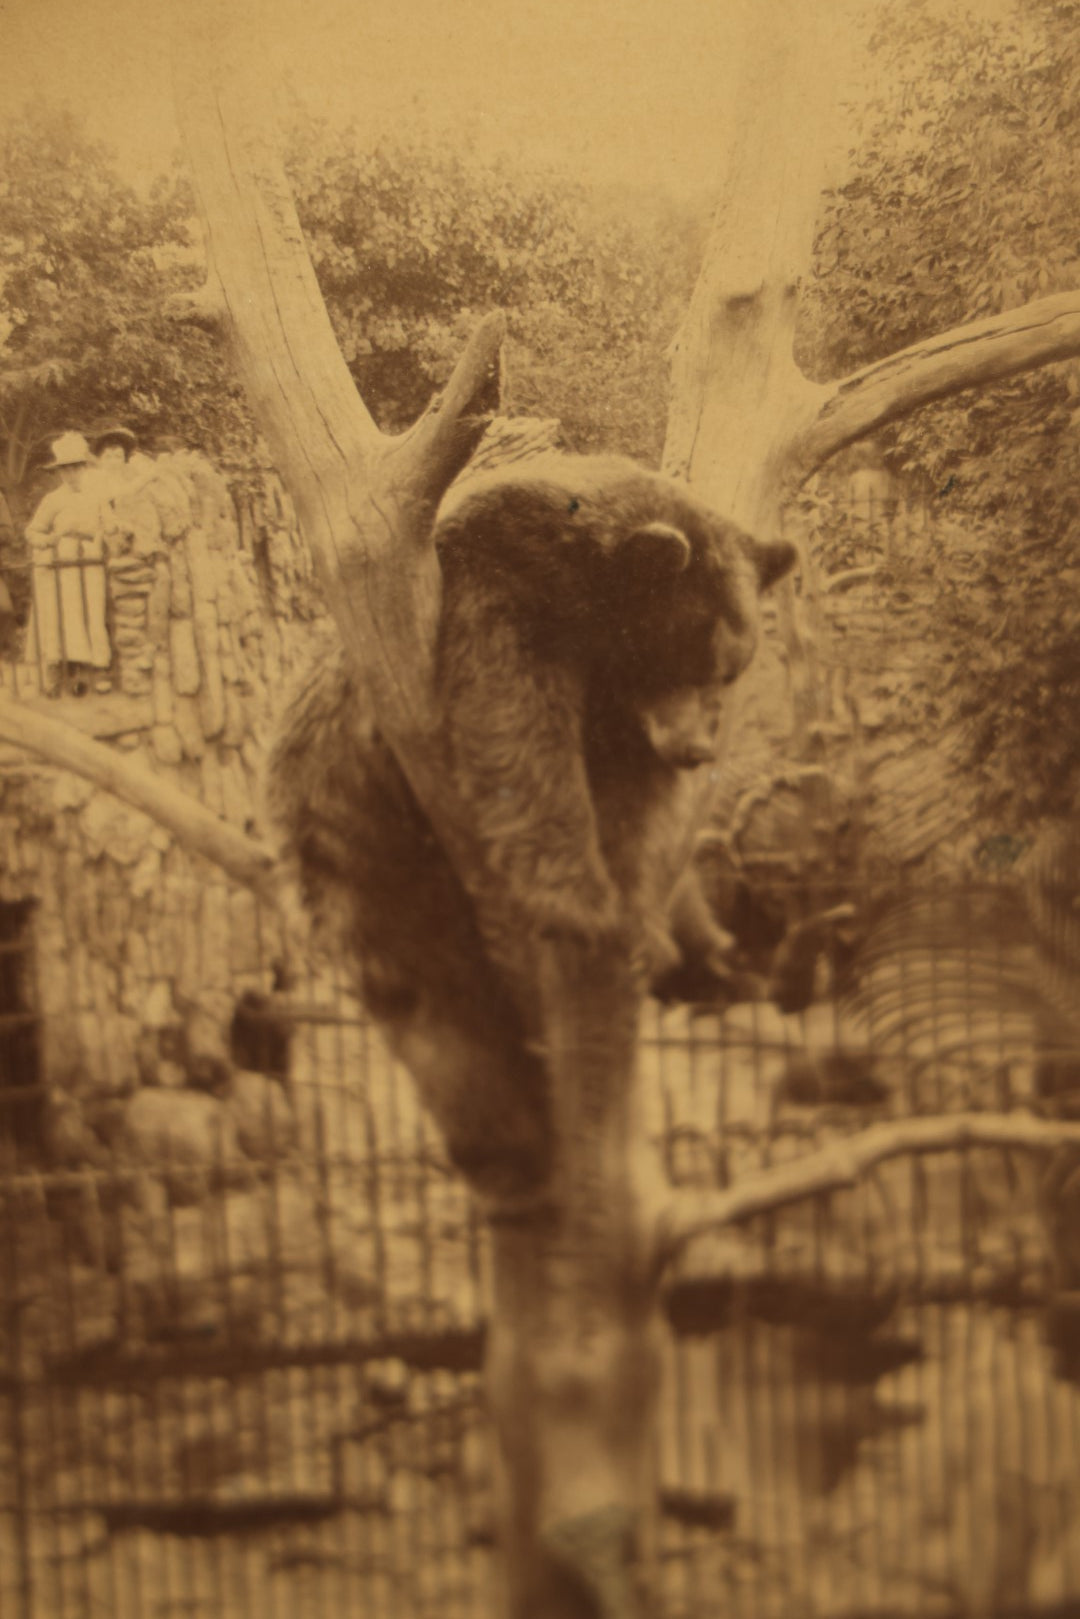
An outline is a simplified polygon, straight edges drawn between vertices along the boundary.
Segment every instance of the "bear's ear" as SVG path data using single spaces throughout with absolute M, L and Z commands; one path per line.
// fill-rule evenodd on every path
M 757 574 L 760 589 L 764 591 L 790 572 L 798 560 L 798 553 L 790 543 L 782 540 L 766 542 L 751 540 L 750 545 L 750 556 Z
M 632 530 L 619 543 L 618 552 L 656 577 L 674 575 L 685 570 L 692 558 L 692 548 L 685 534 L 673 526 L 657 520 Z

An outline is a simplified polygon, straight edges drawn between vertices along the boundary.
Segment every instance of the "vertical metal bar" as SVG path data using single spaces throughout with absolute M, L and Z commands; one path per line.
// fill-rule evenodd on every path
M 357 1040 L 350 1041 L 349 1050 L 357 1046 L 360 1071 L 356 1076 L 347 1071 L 343 1025 L 342 986 L 339 974 L 334 973 L 333 1002 L 337 1025 L 337 1078 L 348 1113 L 347 1126 L 334 1134 L 338 1149 L 330 1148 L 322 1108 L 318 1111 L 316 1133 L 320 1228 L 326 1256 L 327 1330 L 332 1342 L 351 1335 L 349 1309 L 342 1323 L 334 1239 L 341 1238 L 347 1187 L 351 1192 L 355 1170 L 353 1155 L 355 1096 L 363 1094 L 367 1086 L 366 1046 Z M 358 1509 L 349 1501 L 347 1486 L 336 1469 L 333 1481 L 338 1497 L 339 1510 L 332 1526 L 326 1526 L 335 1552 L 331 1562 L 337 1571 L 336 1588 L 326 1608 L 346 1619 L 352 1605 L 350 1598 L 353 1582 L 349 1576 L 350 1547 L 348 1535 L 349 1525 L 355 1523 Z M 329 1369 L 334 1432 L 340 1435 L 349 1427 L 348 1395 L 344 1366 Z
M 1070 1463 L 1068 1475 L 1072 1488 L 1063 1491 L 1064 1544 L 1067 1548 L 1066 1567 L 1066 1596 L 1074 1601 L 1080 1592 L 1080 1538 L 1075 1531 L 1075 1516 L 1071 1524 L 1069 1520 L 1070 1501 L 1075 1514 L 1077 1502 L 1077 1482 L 1080 1478 L 1080 1390 L 1073 1383 L 1058 1383 L 1068 1415 L 1062 1427 Z
M 27 1377 L 22 1391 L 36 1407 L 39 1423 L 37 1432 L 28 1424 L 30 1463 L 30 1486 L 34 1499 L 34 1518 L 41 1525 L 40 1542 L 43 1550 L 46 1537 L 49 1543 L 48 1560 L 51 1565 L 53 1596 L 51 1602 L 39 1602 L 51 1619 L 62 1619 L 67 1612 L 64 1548 L 58 1499 L 57 1475 L 62 1463 L 53 1389 L 45 1369 L 45 1362 L 58 1346 L 39 1331 L 31 1350 L 34 1360 L 33 1374 Z M 18 1231 L 30 1253 L 40 1253 L 44 1245 L 48 1222 L 44 1182 L 37 1178 L 32 1182 L 18 1182 L 21 1205 Z M 19 1281 L 20 1288 L 26 1283 L 24 1272 Z
M 808 1379 L 805 1371 L 799 1369 L 796 1357 L 788 1359 L 784 1387 L 777 1389 L 776 1413 L 783 1416 L 783 1426 L 790 1435 L 793 1452 L 820 1452 L 820 1427 L 816 1433 L 807 1409 L 806 1386 Z M 806 1492 L 797 1466 L 794 1471 L 794 1487 L 791 1491 L 787 1517 L 792 1569 L 792 1589 L 804 1591 L 808 1612 L 816 1611 L 812 1590 L 812 1571 L 810 1553 L 810 1540 L 806 1510 Z M 793 1343 L 797 1334 L 797 1327 L 786 1336 Z M 781 1426 L 777 1424 L 777 1450 L 781 1439 Z
M 690 1463 L 688 1439 L 689 1405 L 688 1377 L 686 1366 L 689 1351 L 686 1343 L 674 1335 L 671 1340 L 670 1370 L 674 1383 L 673 1413 L 675 1429 L 675 1443 L 674 1450 L 678 1479 L 688 1481 L 690 1476 Z M 697 1608 L 697 1570 L 689 1528 L 683 1523 L 676 1522 L 667 1524 L 667 1536 L 678 1549 L 678 1564 L 682 1572 L 682 1603 L 685 1610 L 692 1612 Z
M 465 1261 L 471 1296 L 469 1307 L 472 1320 L 483 1320 L 490 1313 L 490 1292 L 485 1261 L 486 1227 L 475 1199 L 470 1194 L 466 1203 Z
M 117 1312 L 119 1335 L 125 1344 L 136 1342 L 142 1336 L 142 1321 L 136 1319 L 135 1302 L 128 1273 L 129 1243 L 121 1211 L 131 1200 L 136 1209 L 146 1200 L 143 1178 L 131 1175 L 122 1164 L 113 1193 L 123 1184 L 126 1197 L 114 1195 L 112 1199 L 116 1246 Z M 130 1434 L 130 1497 L 137 1501 L 147 1487 L 144 1477 L 147 1459 L 146 1426 L 143 1420 L 144 1393 L 126 1381 L 117 1396 Z M 117 1612 L 136 1617 L 149 1609 L 141 1559 L 128 1556 L 116 1578 L 117 1591 L 123 1590 L 125 1600 L 118 1603 Z M 115 1568 L 121 1552 L 115 1535 L 110 1535 L 110 1556 Z
M 886 1524 L 886 1514 L 892 1504 L 893 1495 L 882 1481 L 882 1468 L 875 1462 L 865 1469 L 869 1480 L 869 1489 L 866 1493 L 872 1496 L 872 1523 L 870 1531 L 876 1528 L 876 1567 L 869 1571 L 875 1577 L 869 1580 L 869 1603 L 880 1606 L 884 1602 L 888 1584 L 887 1568 L 888 1564 L 889 1530 L 894 1526 Z M 864 1285 L 867 1296 L 872 1300 L 880 1291 L 885 1271 L 886 1257 L 876 1252 L 871 1206 L 871 1197 L 880 1184 L 878 1174 L 873 1174 L 860 1186 L 859 1196 L 864 1215 L 864 1245 L 866 1264 Z M 853 1463 L 853 1480 L 857 1480 L 860 1472 L 859 1457 L 857 1453 Z M 884 1449 L 881 1437 L 875 1437 L 875 1446 Z
M 1033 1446 L 1030 1428 L 1031 1408 L 1023 1370 L 1026 1359 L 1023 1343 L 1025 1316 L 1021 1313 L 1012 1311 L 1010 1341 L 1013 1394 L 1016 1406 L 1018 1450 L 1015 1473 L 1028 1487 L 1023 1492 L 1015 1510 L 1024 1514 L 1027 1520 L 1023 1525 L 1013 1525 L 1013 1540 L 1025 1531 L 1030 1535 L 1033 1524 L 1032 1514 L 1038 1512 L 1037 1469 L 1032 1465 L 1037 1452 Z M 1022 1577 L 1026 1580 L 1028 1570 L 1026 1566 L 1001 1570 L 1014 1578 Z M 1008 1548 L 1015 1557 L 1021 1554 L 1010 1543 Z M 1027 1595 L 1026 1588 L 1020 1600 L 1026 1607 Z M 1034 1482 L 1036 1489 L 1029 1488 Z
M 333 1250 L 333 1222 L 337 1211 L 330 1206 L 334 1187 L 339 1185 L 330 1169 L 331 1155 L 326 1138 L 325 1121 L 320 1109 L 316 1122 L 316 1171 L 318 1183 L 316 1199 L 316 1218 L 321 1250 L 320 1258 L 325 1292 L 324 1340 L 337 1343 L 340 1334 L 335 1257 Z M 321 1538 L 325 1541 L 332 1539 L 334 1557 L 320 1559 L 320 1575 L 324 1593 L 333 1567 L 338 1569 L 338 1594 L 332 1612 L 345 1613 L 345 1588 L 343 1574 L 347 1551 L 344 1529 L 343 1501 L 340 1491 L 340 1482 L 332 1475 L 331 1484 L 338 1484 L 338 1513 L 334 1522 L 321 1528 Z M 347 1419 L 341 1404 L 341 1390 L 336 1368 L 328 1366 L 317 1372 L 319 1387 L 315 1398 L 332 1412 L 333 1431 L 339 1433 L 345 1428 Z M 328 1433 L 324 1443 L 332 1444 L 332 1435 Z M 322 1606 L 332 1611 L 324 1596 Z
M 335 1081 L 343 1116 L 333 1134 L 334 1147 L 328 1141 L 324 1108 L 320 1106 L 316 1115 L 315 1146 L 315 1167 L 319 1194 L 316 1200 L 316 1213 L 322 1251 L 321 1258 L 326 1296 L 326 1332 L 332 1341 L 339 1336 L 341 1329 L 337 1299 L 339 1290 L 334 1242 L 334 1226 L 340 1215 L 340 1201 L 352 1132 L 347 1114 L 350 1092 L 342 1028 L 341 986 L 336 972 L 332 986 L 335 1041 Z
M 204 1374 L 191 1379 L 197 1392 L 201 1380 L 204 1396 L 198 1404 L 208 1458 L 209 1493 L 213 1493 L 219 1477 L 220 1429 L 218 1420 L 220 1403 L 225 1405 L 229 1431 L 240 1431 L 237 1386 L 232 1380 L 222 1389 L 220 1379 Z M 215 1272 L 226 1279 L 225 1293 L 229 1293 L 227 1268 L 222 1258 L 224 1242 L 223 1231 L 226 1221 L 225 1188 L 228 1184 L 223 1131 L 218 1128 L 213 1146 L 212 1161 L 217 1167 L 211 1181 L 217 1192 L 207 1199 L 203 1214 L 201 1237 L 208 1270 L 213 1280 Z M 228 1587 L 225 1569 L 225 1536 L 211 1535 L 206 1546 L 206 1568 L 211 1589 L 210 1610 L 221 1614 L 228 1609 Z M 228 1329 L 230 1319 L 227 1305 L 221 1316 L 226 1330 L 217 1332 L 232 1345 L 233 1336 Z
M 53 569 L 53 579 L 56 602 L 57 627 L 60 657 L 59 682 L 59 690 L 66 694 L 69 689 L 69 681 L 67 651 L 67 641 L 64 624 L 62 586 L 61 582 L 63 565 L 57 556 Z
M 77 556 L 75 563 L 79 588 L 79 595 L 83 619 L 84 635 L 87 643 L 88 661 L 87 669 L 94 670 L 89 602 L 86 578 L 87 563 L 84 554 L 84 539 L 80 536 L 77 541 Z
M 61 1436 L 71 1447 L 72 1465 L 71 1472 L 81 1498 L 67 1504 L 73 1516 L 77 1513 L 80 1531 L 83 1526 L 84 1515 L 95 1492 L 93 1484 L 87 1492 L 87 1451 L 83 1428 L 84 1394 L 89 1398 L 89 1391 L 84 1391 L 76 1381 L 59 1402 Z M 73 1360 L 77 1357 L 79 1348 L 76 1326 L 79 1314 L 72 1270 L 72 1255 L 69 1243 L 61 1243 L 61 1261 L 66 1306 L 66 1342 L 60 1351 Z M 85 1613 L 91 1613 L 92 1603 L 86 1555 L 76 1555 L 78 1587 L 77 1606 Z M 88 1174 L 78 1189 L 87 1199 L 92 1195 L 92 1179 Z M 49 1229 L 47 1209 L 43 1209 L 45 1230 Z
M 158 1331 L 167 1319 L 167 1312 L 175 1309 L 179 1301 L 178 1279 L 171 1208 L 174 1152 L 172 1135 L 167 1133 L 164 1140 L 162 1158 L 148 1179 L 147 1191 L 161 1193 L 149 1198 L 146 1213 L 151 1223 L 158 1307 L 162 1317 Z M 174 1379 L 157 1376 L 148 1381 L 146 1389 L 146 1412 L 153 1443 L 155 1468 L 152 1490 L 158 1501 L 174 1500 L 168 1448 L 169 1436 L 162 1408 L 164 1390 L 172 1391 Z M 149 1581 L 156 1605 L 167 1610 L 177 1601 L 173 1576 L 173 1536 L 163 1540 L 157 1567 L 161 1585 L 155 1580 Z
M 2 1316 L 10 1358 L 10 1382 L 7 1400 L 14 1464 L 13 1470 L 15 1531 L 19 1572 L 19 1619 L 38 1619 L 32 1542 L 33 1526 L 33 1500 L 30 1465 L 30 1440 L 26 1430 L 24 1400 L 27 1384 L 24 1360 L 17 1253 L 18 1221 L 7 1195 L 0 1188 L 0 1221 L 2 1228 L 5 1309 Z
M 367 1164 L 366 1186 L 373 1243 L 374 1276 L 377 1300 L 375 1314 L 374 1331 L 378 1334 L 385 1333 L 387 1324 L 388 1284 L 389 1265 L 383 1222 L 379 1134 L 371 1095 L 368 1091 L 364 1097 L 364 1115 L 366 1132 Z M 365 1043 L 369 1051 L 368 1033 L 365 1028 Z
M 824 1295 L 829 1285 L 829 1270 L 827 1251 L 830 1222 L 830 1205 L 827 1197 L 814 1198 L 811 1205 L 813 1225 L 813 1268 L 812 1285 Z M 804 1394 L 803 1407 L 807 1414 L 807 1424 L 812 1436 L 814 1452 L 820 1463 L 824 1457 L 826 1420 L 828 1404 L 823 1379 L 818 1376 L 809 1380 L 809 1398 Z M 825 1603 L 831 1608 L 836 1602 L 832 1571 L 826 1567 L 827 1594 Z M 836 1517 L 835 1499 L 829 1501 L 827 1520 L 831 1529 Z M 812 1145 L 818 1145 L 816 1134 Z

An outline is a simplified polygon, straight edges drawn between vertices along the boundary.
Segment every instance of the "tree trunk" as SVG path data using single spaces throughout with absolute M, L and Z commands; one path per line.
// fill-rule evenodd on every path
M 735 120 L 736 134 L 722 166 L 715 223 L 699 280 L 675 347 L 670 411 L 663 459 L 665 470 L 688 479 L 702 497 L 756 534 L 775 532 L 785 488 L 785 452 L 791 433 L 817 391 L 798 370 L 792 353 L 800 282 L 808 271 L 821 192 L 833 150 L 836 94 L 842 41 L 839 17 L 825 8 L 800 5 L 797 0 L 774 0 L 758 13 L 747 40 Z
M 734 141 L 722 177 L 716 225 L 674 356 L 672 401 L 664 455 L 665 469 L 686 477 L 705 498 L 763 537 L 783 530 L 785 508 L 801 484 L 837 451 L 886 423 L 969 386 L 983 386 L 1080 352 L 1080 294 L 1063 294 L 931 337 L 839 381 L 822 386 L 806 379 L 793 358 L 801 283 L 809 272 L 816 215 L 835 149 L 833 120 L 850 55 L 840 11 L 774 0 L 749 39 Z M 769 707 L 787 709 L 790 752 L 806 767 L 801 786 L 807 835 L 833 827 L 837 808 L 832 784 L 857 747 L 850 707 L 820 674 L 830 638 L 813 557 L 803 553 L 800 581 L 788 580 L 777 589 L 782 660 L 760 656 L 747 681 L 750 691 L 772 679 Z M 702 798 L 707 801 L 711 784 L 701 781 Z
M 514 1619 L 629 1619 L 645 1612 L 636 1575 L 639 1530 L 649 1501 L 648 1466 L 658 1390 L 657 1295 L 652 1243 L 656 1188 L 650 1184 L 635 1065 L 641 991 L 633 973 L 617 952 L 596 953 L 559 945 L 545 951 L 541 986 L 552 1089 L 556 1168 L 548 1200 L 524 1224 L 493 1222 L 495 1294 L 487 1378 L 503 1466 L 509 1615 Z
M 499 1447 L 503 1487 L 502 1549 L 506 1567 L 507 1613 L 514 1619 L 635 1619 L 649 1611 L 641 1540 L 651 1507 L 650 1463 L 658 1394 L 659 1365 L 655 1278 L 630 1253 L 644 1234 L 638 1220 L 614 1201 L 609 1220 L 609 1257 L 605 1266 L 583 1265 L 556 1214 L 522 1227 L 493 1226 L 494 1306 L 487 1365 L 488 1395 Z
M 634 1057 L 643 986 L 628 945 L 601 952 L 555 942 L 529 949 L 538 963 L 538 1034 L 546 1049 L 555 1170 L 541 1200 L 493 1211 L 497 1312 L 491 1335 L 491 1403 L 506 1473 L 508 1599 L 514 1619 L 627 1619 L 635 1612 L 630 1559 L 656 1387 L 653 1339 L 655 1301 L 636 1158 L 640 1136 L 634 1117 Z M 295 502 L 348 654 L 412 789 L 470 892 L 490 895 L 492 886 L 446 765 L 432 675 L 441 581 L 429 530 L 438 500 L 479 441 L 501 322 L 483 322 L 436 408 L 398 440 L 380 436 L 356 395 L 320 304 L 279 167 L 235 83 L 219 98 L 204 61 L 183 79 L 181 109 L 200 202 L 210 229 L 211 291 L 199 300 L 199 319 L 216 300 L 234 334 L 238 363 L 262 429 Z
M 820 198 L 834 154 L 838 90 L 848 45 L 839 12 L 790 0 L 774 0 L 756 15 L 747 39 L 735 121 L 736 135 L 722 165 L 715 224 L 687 315 L 675 345 L 670 412 L 663 459 L 665 470 L 687 478 L 701 496 L 764 540 L 782 533 L 784 506 L 793 488 L 789 446 L 818 406 L 818 389 L 798 370 L 793 351 L 801 283 L 809 271 Z M 804 762 L 819 763 L 822 711 L 816 660 L 818 629 L 807 610 L 812 562 L 802 556 L 803 593 L 788 579 L 776 591 L 782 653 L 768 647 L 746 677 L 743 710 L 752 717 L 761 707 L 788 712 L 794 751 Z M 805 776 L 806 827 L 814 827 L 829 810 L 828 785 L 819 772 Z M 702 773 L 698 819 L 704 820 L 715 785 Z

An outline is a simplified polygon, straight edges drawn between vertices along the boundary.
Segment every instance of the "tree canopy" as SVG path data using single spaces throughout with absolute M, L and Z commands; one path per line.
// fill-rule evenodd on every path
M 1007 18 L 939 16 L 929 4 L 906 1 L 886 8 L 873 42 L 888 93 L 870 105 L 849 179 L 832 197 L 817 240 L 816 273 L 802 338 L 806 363 L 819 374 L 835 374 L 878 359 L 934 330 L 1016 308 L 1029 300 L 1076 287 L 1080 262 L 1073 223 L 1080 201 L 1080 174 L 1074 153 L 1080 112 L 1080 6 L 1073 0 L 1030 0 Z M 1074 805 L 1080 785 L 1080 736 L 1073 717 L 1080 684 L 1080 575 L 1075 562 L 1075 533 L 1080 511 L 1080 362 L 1069 361 L 930 406 L 882 434 L 883 447 L 893 468 L 920 479 L 937 510 L 961 517 L 972 538 L 970 559 L 945 550 L 922 558 L 936 596 L 935 637 L 944 654 L 941 714 L 965 724 L 986 808 L 1015 825 Z
M 220 361 L 220 345 L 207 333 L 192 329 L 179 333 L 164 311 L 164 299 L 191 277 L 185 250 L 185 218 L 177 188 L 164 180 L 143 198 L 119 180 L 111 155 L 68 113 L 33 108 L 0 129 L 0 476 L 8 493 L 17 491 L 50 436 L 74 425 L 88 431 L 117 418 L 145 433 L 178 434 L 217 448 L 245 433 L 246 412 Z
M 465 335 L 487 309 L 506 309 L 512 341 L 509 408 L 559 418 L 574 449 L 615 448 L 654 461 L 659 457 L 666 378 L 665 353 L 692 285 L 700 250 L 701 225 L 669 204 L 596 193 L 564 179 L 480 157 L 466 147 L 451 150 L 426 137 L 386 138 L 372 148 L 362 146 L 354 130 L 309 124 L 293 132 L 287 168 L 313 262 L 345 360 L 380 424 L 394 431 L 414 419 L 435 388 L 445 381 Z
M 693 280 L 702 229 L 686 210 L 611 194 L 598 198 L 582 186 L 438 146 L 422 137 L 394 139 L 364 150 L 355 133 L 314 122 L 292 129 L 287 163 L 319 282 L 349 368 L 379 421 L 392 431 L 409 422 L 446 378 L 465 333 L 479 313 L 498 306 L 508 311 L 513 342 L 509 408 L 560 418 L 567 441 L 580 450 L 616 448 L 656 462 L 662 436 L 667 347 Z M 251 419 L 217 336 L 169 316 L 168 297 L 197 285 L 204 271 L 201 237 L 186 179 L 164 176 L 143 196 L 121 182 L 111 155 L 68 113 L 35 109 L 0 129 L 0 467 L 7 492 L 17 491 L 51 435 L 73 426 L 88 430 L 118 418 L 143 435 L 172 434 L 234 469 L 250 463 L 256 445 Z
M 291 129 L 287 165 L 320 286 L 349 369 L 380 425 L 398 431 L 445 381 L 465 333 L 485 309 L 504 307 L 510 318 L 508 408 L 560 418 L 568 445 L 581 450 L 618 448 L 653 464 L 659 459 L 669 348 L 700 257 L 704 220 L 685 204 L 607 193 L 413 134 L 365 146 L 354 131 L 311 121 Z M 800 332 L 801 359 L 813 375 L 841 375 L 935 331 L 1075 285 L 1078 258 L 1070 227 L 1080 182 L 1072 150 L 1080 104 L 1080 8 L 1070 0 L 1031 0 L 1011 18 L 941 17 L 931 4 L 903 1 L 882 12 L 873 43 L 888 90 L 869 106 L 848 178 L 827 203 Z M 145 196 L 122 184 L 110 155 L 68 115 L 35 108 L 0 131 L 0 479 L 10 496 L 52 433 L 120 418 L 144 435 L 175 434 L 234 470 L 252 462 L 256 434 L 217 336 L 168 317 L 168 294 L 193 287 L 202 275 L 202 246 L 186 181 L 166 176 Z M 938 642 L 950 652 L 936 699 L 941 715 L 964 721 L 988 809 L 1017 824 L 1075 801 L 1080 752 L 1070 721 L 1080 639 L 1070 540 L 1078 511 L 1080 363 L 1070 361 L 923 409 L 881 435 L 891 465 L 923 479 L 931 500 L 963 518 L 973 537 L 974 567 L 947 553 L 920 559 L 935 591 Z

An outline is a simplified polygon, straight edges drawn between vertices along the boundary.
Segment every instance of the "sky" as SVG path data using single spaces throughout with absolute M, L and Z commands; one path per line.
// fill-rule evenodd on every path
M 167 166 L 179 143 L 172 107 L 172 31 L 204 5 L 213 16 L 245 17 L 251 56 L 265 61 L 268 81 L 283 84 L 283 96 L 339 122 L 354 120 L 366 138 L 418 121 L 452 138 L 465 127 L 482 151 L 507 153 L 605 183 L 636 184 L 699 196 L 714 180 L 732 133 L 742 43 L 748 28 L 763 25 L 769 9 L 759 0 L 0 0 L 0 53 L 7 95 L 0 117 L 30 100 L 69 106 L 85 115 L 91 131 L 114 148 L 125 176 L 143 183 Z M 885 0 L 787 0 L 787 4 L 822 7 L 839 35 L 849 35 L 852 10 L 872 13 Z M 856 47 L 849 54 L 843 97 L 856 105 L 865 93 L 866 55 Z M 966 0 L 965 9 L 1000 15 L 1014 0 Z M 948 17 L 958 0 L 918 0 Z
M 729 132 L 739 40 L 754 0 L 372 0 L 255 0 L 259 14 L 251 47 L 267 53 L 270 73 L 285 67 L 294 96 L 337 121 L 351 117 L 374 134 L 418 116 L 440 130 L 469 126 L 478 144 L 576 171 L 584 177 L 694 191 L 709 183 Z M 185 0 L 0 0 L 0 48 L 10 112 L 29 99 L 67 104 L 85 113 L 92 131 L 113 145 L 128 176 L 145 179 L 167 163 L 177 141 L 171 103 L 169 24 Z M 248 0 L 218 0 L 231 8 Z

